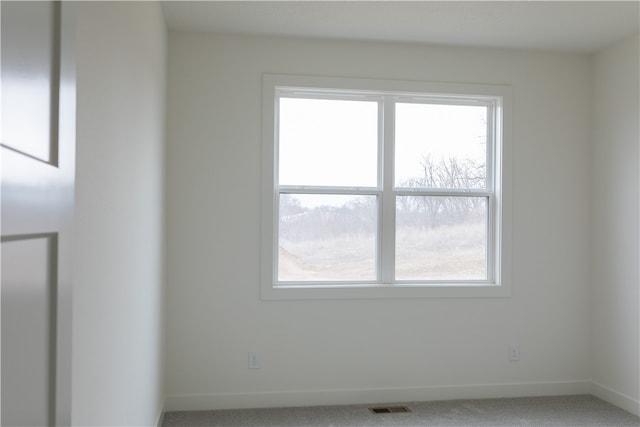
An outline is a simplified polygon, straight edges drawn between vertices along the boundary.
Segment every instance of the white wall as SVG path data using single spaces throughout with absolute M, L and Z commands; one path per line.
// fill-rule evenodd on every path
M 167 410 L 177 409 L 316 404 L 589 392 L 590 375 L 589 338 L 589 206 L 590 72 L 588 56 L 410 45 L 169 33 L 167 185 Z M 513 212 L 513 290 L 511 298 L 288 301 L 260 301 L 259 296 L 261 109 L 261 78 L 262 72 L 460 82 L 510 84 L 514 87 Z M 261 352 L 261 370 L 247 370 L 247 351 Z M 510 363 L 506 354 L 510 341 L 521 345 L 521 361 Z
M 73 396 L 72 425 L 127 426 L 155 425 L 163 404 L 163 324 L 163 201 L 166 50 L 166 30 L 159 4 L 139 2 L 78 2 L 78 104 L 76 215 L 74 263 Z
M 640 270 L 640 230 L 639 226 L 640 210 L 640 132 L 639 39 L 637 35 L 599 52 L 593 59 L 593 113 L 594 131 L 591 182 L 593 191 L 592 204 L 593 241 L 592 266 L 592 341 L 594 393 L 640 415 Z

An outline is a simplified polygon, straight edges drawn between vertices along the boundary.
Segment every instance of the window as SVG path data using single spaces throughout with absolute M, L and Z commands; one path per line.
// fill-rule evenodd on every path
M 423 296 L 508 296 L 510 223 L 507 137 L 511 90 L 506 86 L 447 84 L 274 75 L 263 76 L 263 132 L 262 272 L 261 284 L 262 298 L 418 297 Z

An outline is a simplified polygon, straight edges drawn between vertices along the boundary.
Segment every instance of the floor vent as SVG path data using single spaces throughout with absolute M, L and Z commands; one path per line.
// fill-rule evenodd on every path
M 411 412 L 407 406 L 392 406 L 388 407 L 373 407 L 368 409 L 373 413 L 377 414 L 392 413 L 404 413 Z

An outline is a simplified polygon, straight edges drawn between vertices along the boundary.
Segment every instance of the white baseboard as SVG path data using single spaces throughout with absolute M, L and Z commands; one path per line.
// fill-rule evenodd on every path
M 636 415 L 640 416 L 640 401 L 622 393 L 616 391 L 595 381 L 591 381 L 591 394 Z
M 514 383 L 419 387 L 319 390 L 308 390 L 203 394 L 168 395 L 165 402 L 165 411 L 204 410 L 252 408 L 364 404 L 422 401 L 517 397 L 586 394 L 591 394 L 591 380 L 576 381 Z

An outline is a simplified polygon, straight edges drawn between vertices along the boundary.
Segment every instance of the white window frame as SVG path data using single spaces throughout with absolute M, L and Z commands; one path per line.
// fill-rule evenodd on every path
M 511 143 L 512 91 L 510 86 L 500 85 L 443 83 L 269 74 L 263 74 L 263 98 L 261 248 L 260 294 L 262 299 L 416 298 L 427 297 L 506 297 L 511 295 Z M 279 93 L 293 96 L 377 100 L 383 108 L 379 108 L 379 170 L 377 187 L 355 188 L 316 188 L 312 190 L 293 186 L 278 186 L 277 119 Z M 321 193 L 329 191 L 350 194 L 374 194 L 380 197 L 378 238 L 384 240 L 378 251 L 378 276 L 375 282 L 277 282 L 278 198 L 280 193 Z M 493 182 L 488 182 L 486 191 L 466 191 L 402 190 L 394 189 L 393 175 L 379 173 L 393 169 L 393 136 L 393 102 L 424 102 L 428 98 L 440 103 L 454 103 L 460 99 L 465 106 L 474 98 L 482 105 L 490 103 L 495 107 L 488 110 L 495 112 L 494 125 L 489 131 L 493 140 L 487 159 L 488 180 L 493 178 Z M 415 195 L 458 195 L 469 194 L 488 197 L 488 203 L 487 270 L 488 280 L 472 281 L 392 281 L 394 256 L 382 255 L 384 251 L 395 251 L 394 227 L 382 227 L 382 222 L 395 224 L 395 197 L 405 193 Z M 387 273 L 381 276 L 380 271 Z

